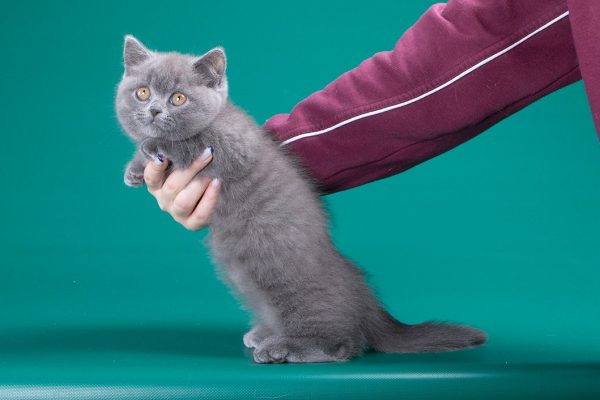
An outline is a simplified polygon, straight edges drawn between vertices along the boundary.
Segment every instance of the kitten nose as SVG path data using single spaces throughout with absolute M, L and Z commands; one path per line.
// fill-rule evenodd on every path
M 161 113 L 161 110 L 157 108 L 150 108 L 150 112 L 152 116 L 153 117 L 154 117 L 158 114 Z

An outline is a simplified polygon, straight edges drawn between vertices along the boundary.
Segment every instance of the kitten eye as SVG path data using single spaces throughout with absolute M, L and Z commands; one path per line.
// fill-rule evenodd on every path
M 150 89 L 147 87 L 141 87 L 136 90 L 136 96 L 140 101 L 144 101 L 148 99 L 150 96 Z
M 179 92 L 175 92 L 171 97 L 171 103 L 176 106 L 179 106 L 185 103 L 187 99 L 185 95 L 184 94 Z

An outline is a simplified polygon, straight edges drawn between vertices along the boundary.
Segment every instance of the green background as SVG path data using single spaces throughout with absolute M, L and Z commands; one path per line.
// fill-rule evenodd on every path
M 0 398 L 100 398 L 303 397 L 449 397 L 580 396 L 600 395 L 600 148 L 581 81 L 548 96 L 458 148 L 399 175 L 326 197 L 334 239 L 341 250 L 368 272 L 382 300 L 399 319 L 412 323 L 434 318 L 474 324 L 490 333 L 488 346 L 458 353 L 415 355 L 371 354 L 340 365 L 254 365 L 240 342 L 248 319 L 216 275 L 201 241 L 206 232 L 188 232 L 161 211 L 145 189 L 131 190 L 122 183 L 122 170 L 134 149 L 118 128 L 113 109 L 114 90 L 120 78 L 123 35 L 131 32 L 152 49 L 199 53 L 222 44 L 228 53 L 231 97 L 262 123 L 273 114 L 290 111 L 294 104 L 376 52 L 391 49 L 398 38 L 429 7 L 431 1 L 177 2 L 152 1 L 52 2 L 12 2 L 4 4 L 0 18 L 1 63 L 0 130 L 2 136 L 0 170 Z

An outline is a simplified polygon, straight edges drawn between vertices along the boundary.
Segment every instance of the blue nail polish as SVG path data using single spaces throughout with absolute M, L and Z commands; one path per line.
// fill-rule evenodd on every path
M 211 154 L 215 153 L 214 152 L 214 148 L 212 146 L 208 146 L 208 147 L 210 150 Z
M 154 157 L 153 162 L 157 165 L 162 166 L 164 162 L 164 156 L 161 154 L 156 154 Z

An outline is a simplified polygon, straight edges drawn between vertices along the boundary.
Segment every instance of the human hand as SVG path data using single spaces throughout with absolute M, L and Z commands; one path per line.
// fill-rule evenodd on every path
M 148 163 L 144 170 L 144 177 L 148 190 L 156 199 L 161 210 L 168 212 L 175 220 L 189 230 L 195 231 L 207 226 L 217 201 L 221 183 L 217 178 L 199 177 L 195 178 L 196 174 L 210 163 L 212 159 L 212 148 L 207 148 L 199 159 L 195 160 L 187 169 L 173 171 L 165 180 L 165 171 L 168 165 L 168 161 L 157 156 L 154 161 Z

